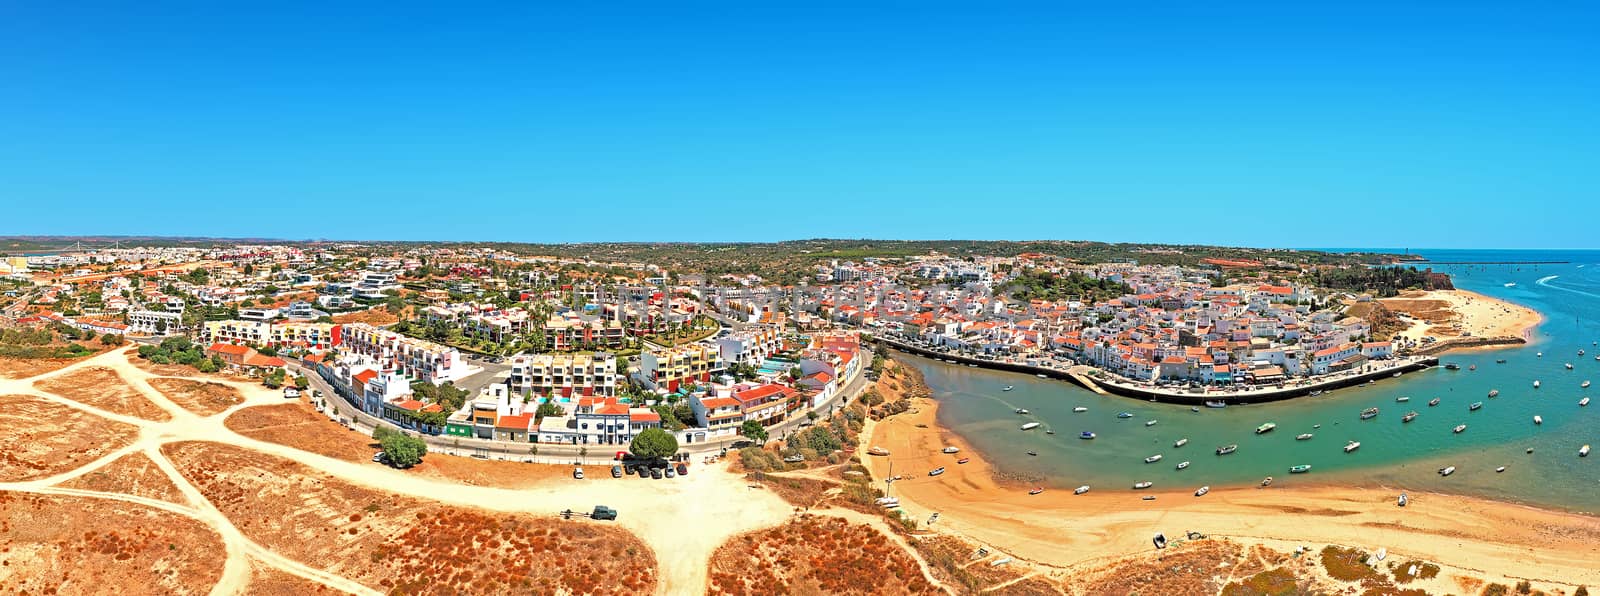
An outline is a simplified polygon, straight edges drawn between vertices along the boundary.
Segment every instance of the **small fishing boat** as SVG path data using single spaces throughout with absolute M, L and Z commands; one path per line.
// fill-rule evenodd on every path
M 1156 425 L 1158 421 L 1153 419 L 1145 422 L 1144 424 L 1147 428 L 1148 427 Z
M 1200 412 L 1199 407 L 1192 407 L 1190 408 L 1191 412 Z
M 1303 433 L 1296 436 L 1295 439 L 1298 441 L 1310 440 L 1314 435 L 1311 433 Z
M 1082 406 L 1078 407 L 1074 407 L 1073 410 L 1074 413 L 1080 413 L 1087 412 L 1089 408 L 1085 407 L 1080 407 Z
M 1314 390 L 1308 393 L 1308 395 L 1313 397 L 1322 395 L 1325 392 L 1322 390 Z
M 1538 380 L 1534 380 L 1532 384 L 1533 388 L 1537 389 L 1540 388 L 1541 384 L 1542 383 Z
M 1080 495 L 1085 493 L 1090 490 L 1090 486 L 1084 485 L 1075 489 L 1074 492 L 1075 495 Z
M 1216 455 L 1223 455 L 1230 454 L 1235 452 L 1238 446 L 1237 444 L 1228 444 L 1230 445 L 1221 446 L 1216 449 Z
M 1006 391 L 1007 392 L 1011 391 L 1015 388 L 1014 387 L 1010 385 L 1006 385 L 1008 386 L 1003 387 L 1002 391 Z
M 1289 470 L 1292 473 L 1305 473 L 1311 470 L 1311 465 L 1303 464 L 1290 467 Z
M 1483 402 L 1474 402 L 1469 405 L 1469 411 L 1474 411 L 1479 410 L 1483 406 Z
M 1428 402 L 1428 406 L 1433 407 L 1431 406 L 1436 406 L 1440 403 L 1441 399 L 1437 397 Z
M 1365 409 L 1361 413 L 1359 418 L 1363 420 L 1370 419 L 1377 416 L 1379 413 L 1379 409 L 1375 407 Z
M 1448 476 L 1454 473 L 1456 469 L 1454 466 L 1449 466 L 1442 468 L 1437 472 L 1442 476 Z
M 1533 422 L 1537 425 L 1542 425 L 1543 420 L 1541 415 L 1533 415 Z
M 1403 416 L 1402 421 L 1404 423 L 1408 423 L 1415 419 L 1418 415 L 1418 412 L 1412 411 Z
M 1209 492 L 1209 486 L 1203 486 L 1194 493 L 1196 497 L 1203 496 Z
M 1477 365 L 1470 365 L 1469 368 L 1470 371 L 1475 371 L 1477 367 L 1475 366 Z
M 1056 434 L 1054 430 L 1050 429 L 1048 429 L 1044 432 L 1048 435 L 1052 435 Z
M 1185 446 L 1189 442 L 1189 438 L 1182 438 L 1174 442 L 1174 448 L 1179 448 Z
M 1358 449 L 1361 445 L 1361 443 L 1357 441 L 1351 441 L 1343 448 L 1345 453 L 1350 453 Z
M 1509 282 L 1505 284 L 1504 283 L 1504 287 L 1511 288 L 1509 287 L 1514 287 L 1517 285 L 1516 282 Z
M 939 476 L 945 472 L 946 468 L 941 467 L 928 471 L 928 476 Z
M 1542 352 L 1536 352 L 1536 357 L 1541 357 L 1543 356 Z
M 1039 373 L 1035 375 L 1039 378 L 1048 378 L 1047 375 L 1046 375 L 1042 373 Z
M 1403 492 L 1399 497 L 1396 504 L 1400 507 L 1405 507 L 1408 502 L 1408 496 Z
M 954 446 L 948 446 L 941 450 L 944 454 L 953 454 L 957 453 L 961 450 Z
M 1035 456 L 1035 457 L 1039 454 L 1035 451 L 1030 450 L 1025 453 L 1030 456 Z
M 1323 426 L 1320 424 L 1314 424 L 1313 427 L 1315 429 L 1319 429 Z
M 1410 402 L 1410 396 L 1401 396 L 1396 398 L 1396 402 L 1401 403 Z
M 1182 470 L 1186 468 L 1190 465 L 1190 461 L 1183 461 L 1176 465 L 1176 470 Z
M 1467 425 L 1463 424 L 1459 424 L 1453 428 L 1453 433 L 1458 434 L 1463 432 L 1467 429 Z
M 1447 370 L 1459 370 L 1460 366 L 1458 364 L 1451 362 L 1453 363 L 1446 363 L 1443 367 Z
M 1488 392 L 1488 396 L 1489 398 L 1493 398 L 1497 397 L 1500 393 L 1498 389 L 1494 389 Z
M 1041 424 L 1037 422 L 1030 422 L 1020 426 L 1020 430 L 1025 431 L 1032 430 L 1039 427 Z
M 1507 362 L 1505 359 L 1497 359 L 1495 362 L 1498 364 L 1503 364 Z
M 1035 487 L 1028 492 L 1029 495 L 1037 495 L 1042 493 L 1045 489 L 1041 487 Z
M 1564 365 L 1567 370 L 1572 370 L 1574 366 L 1570 363 L 1565 363 Z
M 1163 533 L 1156 533 L 1153 538 L 1153 542 L 1156 548 L 1163 549 L 1167 547 L 1167 540 Z M 1147 497 L 1147 499 L 1153 499 L 1153 497 Z
M 1586 444 L 1580 448 L 1579 453 L 1579 457 L 1587 457 L 1590 451 L 1590 445 Z
M 1163 457 L 1161 454 L 1156 454 L 1143 459 L 1146 464 L 1159 462 Z
M 1014 413 L 1021 415 L 1026 415 L 1030 413 L 1028 409 L 1018 408 L 1014 410 Z
M 1263 479 L 1259 485 L 1261 487 L 1265 487 L 1270 486 L 1273 481 L 1273 477 L 1268 476 Z
M 1580 388 L 1586 389 L 1590 387 L 1591 383 L 1589 380 L 1586 380 L 1581 383 Z
M 880 446 L 873 446 L 867 450 L 869 455 L 878 456 L 886 456 L 890 455 L 890 451 Z
M 1254 432 L 1259 435 L 1269 432 L 1276 428 L 1276 424 L 1272 422 L 1267 422 L 1257 427 Z
M 1122 419 L 1132 418 L 1134 416 L 1128 412 L 1121 412 L 1117 414 L 1117 418 Z
M 1154 484 L 1149 481 L 1141 481 L 1133 485 L 1133 489 L 1140 490 L 1150 488 Z
M 957 460 L 956 464 L 965 464 L 969 462 L 971 458 L 962 458 Z
M 1156 500 L 1156 497 L 1152 495 L 1148 496 L 1146 496 L 1142 497 L 1142 500 L 1147 501 L 1151 501 Z
M 1080 433 L 1080 439 L 1090 440 L 1095 439 L 1097 435 L 1093 432 L 1089 431 L 1084 431 Z
M 1500 466 L 1495 469 L 1496 473 L 1502 473 L 1506 470 L 1506 466 Z
M 1580 407 L 1588 405 L 1590 401 L 1590 397 L 1583 397 L 1578 403 Z
M 1209 408 L 1225 408 L 1227 404 L 1223 401 L 1217 400 L 1219 401 L 1208 401 L 1204 402 L 1204 405 Z

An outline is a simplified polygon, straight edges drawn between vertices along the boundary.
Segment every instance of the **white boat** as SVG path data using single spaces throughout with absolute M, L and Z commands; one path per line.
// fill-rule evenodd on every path
M 1587 457 L 1590 451 L 1590 445 L 1586 444 L 1580 448 L 1579 453 L 1579 457 Z
M 899 502 L 898 498 L 894 497 L 882 497 L 875 500 L 876 504 L 885 505 Z
M 1189 439 L 1183 438 L 1175 441 L 1174 446 L 1176 448 L 1182 447 L 1188 443 Z
M 1539 380 L 1535 380 L 1532 384 L 1533 388 L 1537 389 L 1540 388 L 1541 384 Z
M 1588 397 L 1583 397 L 1578 403 L 1578 405 L 1582 406 L 1586 406 L 1590 403 L 1590 398 Z
M 1161 460 L 1163 456 L 1160 454 L 1157 454 L 1144 458 L 1145 463 L 1153 463 L 1157 462 Z
M 1502 473 L 1506 470 L 1506 466 L 1500 466 L 1496 468 L 1496 472 L 1498 473 Z
M 1146 489 L 1152 487 L 1153 483 L 1149 481 L 1143 481 L 1135 484 L 1133 486 L 1134 489 Z
M 1088 407 L 1074 407 L 1072 411 L 1075 413 L 1079 413 L 1088 412 Z
M 1455 426 L 1452 432 L 1458 434 L 1463 432 L 1467 429 L 1467 425 L 1463 424 Z
M 1572 370 L 1574 366 L 1570 363 L 1565 363 L 1564 367 L 1568 370 Z
M 1405 507 L 1409 501 L 1408 497 L 1406 493 L 1402 493 L 1399 497 L 1396 504 L 1400 507 Z
M 1350 453 L 1360 448 L 1361 443 L 1357 441 L 1350 441 L 1344 448 L 1344 453 Z
M 1454 466 L 1448 466 L 1437 471 L 1441 476 L 1448 476 L 1454 473 L 1456 469 Z
M 1040 378 L 1048 378 L 1047 375 L 1046 375 L 1042 373 L 1039 373 L 1035 375 Z
M 1411 397 L 1407 396 L 1396 397 L 1396 401 L 1401 403 L 1408 402 L 1409 402 Z
M 1534 415 L 1533 420 L 1536 425 L 1541 425 L 1543 421 L 1542 416 L 1538 415 Z
M 880 456 L 886 456 L 890 455 L 890 451 L 880 446 L 873 446 L 867 450 L 869 455 Z
M 1209 486 L 1203 486 L 1195 492 L 1195 497 L 1203 496 L 1209 492 Z
M 1177 464 L 1176 469 L 1178 470 L 1182 470 L 1186 468 L 1190 465 L 1190 461 L 1184 461 Z
M 1037 422 L 1030 422 L 1020 426 L 1020 430 L 1025 431 L 1032 430 L 1042 425 Z
M 1308 440 L 1312 439 L 1314 435 L 1311 433 L 1303 433 L 1296 436 L 1296 440 L 1299 441 Z
M 1007 385 L 1002 390 L 1002 391 L 1006 391 L 1008 392 L 1013 390 L 1014 388 L 1013 386 Z
M 1515 286 L 1518 285 L 1514 282 L 1509 282 L 1504 284 L 1504 287 L 1510 288 Z
M 1381 561 L 1385 559 L 1387 554 L 1386 548 L 1380 548 L 1376 555 L 1376 560 Z
M 1085 493 L 1090 490 L 1090 486 L 1084 485 L 1075 489 L 1074 492 L 1075 495 L 1080 495 Z
M 941 475 L 947 470 L 943 466 L 935 469 L 928 472 L 928 476 L 936 476 Z
M 1020 408 L 1014 409 L 1014 413 L 1021 415 L 1026 415 L 1030 413 L 1030 411 L 1026 409 Z
M 957 453 L 961 450 L 954 446 L 946 446 L 942 451 L 943 453 L 948 454 L 953 454 Z
M 1581 383 L 1580 388 L 1584 388 L 1585 389 L 1590 387 L 1591 383 L 1589 380 L 1586 380 Z
M 1157 420 L 1148 420 L 1143 424 L 1147 427 L 1153 426 L 1157 424 Z
M 1492 389 L 1492 390 L 1488 392 L 1487 396 L 1490 398 L 1494 398 L 1498 396 L 1500 392 L 1496 389 Z

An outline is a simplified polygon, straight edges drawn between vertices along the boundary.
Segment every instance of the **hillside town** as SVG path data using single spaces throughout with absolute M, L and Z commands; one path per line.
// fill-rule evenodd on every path
M 663 428 L 685 445 L 730 439 L 823 406 L 862 371 L 863 339 L 879 338 L 982 359 L 1051 367 L 1087 365 L 1105 378 L 1126 382 L 1216 387 L 1273 385 L 1347 371 L 1392 358 L 1409 346 L 1378 339 L 1372 321 L 1345 314 L 1348 305 L 1371 301 L 1370 295 L 1310 287 L 1300 264 L 1215 260 L 1194 266 L 1085 263 L 1033 252 L 1007 257 L 926 256 L 818 261 L 811 277 L 795 285 L 775 285 L 754 274 L 677 274 L 657 265 L 521 255 L 490 247 L 350 245 L 233 245 L 208 248 L 118 248 L 7 258 L 5 325 L 54 325 L 148 342 L 187 337 L 221 367 L 260 376 L 285 367 L 314 372 L 363 413 L 424 435 L 560 445 L 622 445 L 647 428 Z

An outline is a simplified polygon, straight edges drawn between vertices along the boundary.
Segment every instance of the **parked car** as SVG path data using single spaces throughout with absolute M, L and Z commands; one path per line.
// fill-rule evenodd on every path
M 617 512 L 616 510 L 603 505 L 599 505 L 594 508 L 590 518 L 597 520 L 615 520 L 617 516 Z
M 611 475 L 615 478 L 621 478 L 623 474 L 622 466 L 618 465 L 613 465 L 611 469 Z
M 656 479 L 660 479 L 664 477 L 660 468 L 651 468 L 650 473 L 651 478 Z
M 683 476 L 688 474 L 688 468 L 687 464 L 683 463 L 679 463 L 677 467 L 677 475 Z
M 573 477 L 580 480 L 584 479 L 584 472 L 582 467 L 575 467 L 573 473 Z
M 673 469 L 669 467 L 665 470 L 664 475 L 667 478 L 674 478 L 676 475 Z
M 387 461 L 387 453 L 380 451 L 373 454 L 372 461 L 376 463 L 383 463 Z

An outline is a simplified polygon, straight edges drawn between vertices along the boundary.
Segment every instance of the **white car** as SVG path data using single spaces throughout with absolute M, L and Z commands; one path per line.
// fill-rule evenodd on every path
M 387 461 L 387 456 L 385 452 L 379 451 L 381 452 L 376 452 L 372 458 L 372 461 L 376 463 L 383 463 Z
M 575 467 L 573 473 L 574 479 L 584 479 L 584 473 L 582 467 Z

